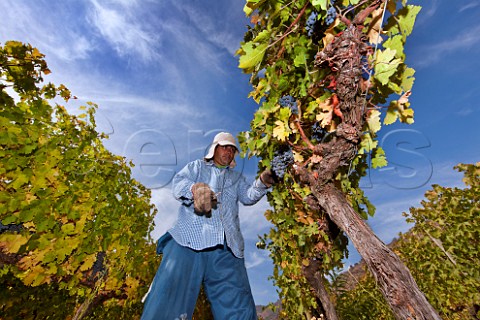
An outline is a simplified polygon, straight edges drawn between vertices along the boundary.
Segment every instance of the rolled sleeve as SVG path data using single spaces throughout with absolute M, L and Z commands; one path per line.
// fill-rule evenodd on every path
M 196 182 L 198 170 L 196 163 L 190 163 L 179 172 L 175 176 L 172 183 L 173 189 L 172 187 L 174 197 L 181 202 L 186 205 L 191 205 L 193 202 L 193 194 L 191 190 L 192 187 Z
M 242 204 L 247 205 L 252 205 L 256 203 L 267 193 L 268 189 L 259 179 L 255 180 L 251 185 L 247 183 L 244 177 L 240 180 L 239 195 L 239 199 Z

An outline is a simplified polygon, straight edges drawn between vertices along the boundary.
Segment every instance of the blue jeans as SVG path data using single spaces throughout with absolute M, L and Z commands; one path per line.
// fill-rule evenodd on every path
M 257 320 L 255 305 L 248 280 L 244 259 L 236 258 L 226 245 L 199 251 L 181 246 L 167 233 L 159 239 L 157 253 L 163 253 L 162 261 L 158 269 L 146 299 L 141 320 L 177 320 L 191 319 L 202 283 L 211 306 L 213 315 L 216 320 Z

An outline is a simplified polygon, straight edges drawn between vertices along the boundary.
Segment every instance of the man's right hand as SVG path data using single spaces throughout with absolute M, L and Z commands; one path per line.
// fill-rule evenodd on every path
M 215 195 L 208 185 L 204 183 L 196 183 L 192 186 L 191 190 L 193 194 L 194 205 L 194 209 L 195 213 L 200 214 L 207 214 L 211 212 L 212 208 L 212 201 L 215 197 Z

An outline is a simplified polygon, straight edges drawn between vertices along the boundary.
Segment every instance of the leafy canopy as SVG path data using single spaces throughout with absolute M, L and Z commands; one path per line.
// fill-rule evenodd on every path
M 150 191 L 131 177 L 131 164 L 108 151 L 101 141 L 107 136 L 96 132 L 94 115 L 97 107 L 93 102 L 80 107 L 81 112 L 77 117 L 68 113 L 66 107 L 57 102 L 62 100 L 66 102 L 74 98 L 65 86 L 44 82 L 44 77 L 50 73 L 43 55 L 35 47 L 10 40 L 0 47 L 0 216 L 2 230 L 0 237 L 0 253 L 6 263 L 0 264 L 0 274 L 15 278 L 28 287 L 34 287 L 51 284 L 75 297 L 78 303 L 89 301 L 99 295 L 130 303 L 138 301 L 146 289 L 154 265 L 153 255 L 149 254 L 153 218 L 156 210 L 150 202 Z M 19 227 L 11 231 L 2 229 L 13 226 Z

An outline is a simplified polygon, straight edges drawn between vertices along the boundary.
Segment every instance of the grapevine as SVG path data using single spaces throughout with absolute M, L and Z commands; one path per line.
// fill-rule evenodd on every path
M 321 302 L 324 310 L 333 313 L 329 299 L 325 299 L 325 276 L 329 271 L 342 266 L 341 260 L 347 254 L 345 241 L 328 227 L 330 220 L 348 236 L 367 263 L 395 314 L 400 318 L 414 318 L 421 314 L 423 319 L 440 319 L 421 293 L 403 264 L 393 252 L 375 236 L 360 217 L 366 218 L 374 213 L 374 208 L 360 188 L 360 178 L 367 173 L 367 153 L 377 163 L 386 164 L 383 150 L 378 146 L 377 133 L 381 126 L 381 110 L 388 110 L 384 124 L 390 124 L 397 120 L 412 123 L 413 112 L 409 107 L 408 96 L 413 84 L 414 71 L 405 65 L 403 51 L 396 49 L 402 46 L 413 27 L 414 18 L 420 9 L 402 2 L 403 7 L 397 8 L 397 2 L 384 0 L 344 1 L 308 1 L 292 2 L 247 0 L 245 11 L 249 16 L 255 12 L 255 24 L 249 30 L 239 51 L 241 69 L 252 74 L 251 81 L 254 87 L 251 95 L 260 105 L 251 124 L 251 130 L 240 137 L 243 149 L 249 149 L 249 154 L 260 158 L 259 171 L 269 167 L 281 175 L 288 171 L 288 178 L 276 185 L 269 198 L 273 211 L 265 214 L 276 228 L 263 238 L 275 263 L 275 281 L 280 288 L 285 316 L 294 319 L 320 317 L 317 303 Z M 396 41 L 386 41 L 376 52 L 379 31 L 377 22 L 382 22 L 386 9 L 390 13 L 381 36 Z M 287 166 L 282 155 L 285 144 L 295 151 L 295 159 Z M 296 105 L 291 112 L 285 112 L 285 107 L 292 107 L 294 100 Z M 392 101 L 388 107 L 381 108 L 384 101 Z M 310 293 L 313 288 L 317 299 L 311 299 Z M 336 318 L 332 313 L 326 318 Z M 396 100 L 393 96 L 404 97 Z
M 131 177 L 131 167 L 124 158 L 112 154 L 103 144 L 103 136 L 97 132 L 94 119 L 97 106 L 89 101 L 78 116 L 68 114 L 66 106 L 60 105 L 61 99 L 67 104 L 72 95 L 65 86 L 45 82 L 43 77 L 50 73 L 43 55 L 35 47 L 15 41 L 9 41 L 0 46 L 0 101 L 0 124 L 2 136 L 0 143 L 0 247 L 0 274 L 7 283 L 22 283 L 11 290 L 6 290 L 3 294 L 24 303 L 2 305 L 2 312 L 7 313 L 21 304 L 36 314 L 35 308 L 41 308 L 39 303 L 30 303 L 41 300 L 24 294 L 34 287 L 51 292 L 61 289 L 57 294 L 68 297 L 53 305 L 51 309 L 71 305 L 69 319 L 101 307 L 106 314 L 114 309 L 102 304 L 106 300 L 116 300 L 109 305 L 130 304 L 140 300 L 147 288 L 156 265 L 150 235 L 155 208 L 150 201 L 150 191 Z M 96 281 L 101 273 L 102 282 Z M 101 293 L 96 289 L 103 287 Z

